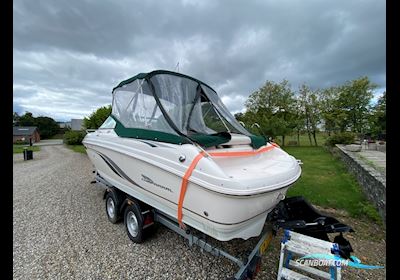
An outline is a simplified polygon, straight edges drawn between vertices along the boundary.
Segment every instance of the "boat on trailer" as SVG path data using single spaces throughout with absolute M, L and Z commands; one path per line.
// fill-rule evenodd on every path
M 157 70 L 147 73 L 142 73 L 122 82 L 113 89 L 112 113 L 98 129 L 87 134 L 82 141 L 95 168 L 95 183 L 105 188 L 104 196 L 107 216 L 110 222 L 116 223 L 123 218 L 127 233 L 132 242 L 141 243 L 144 239 L 147 229 L 156 223 L 162 224 L 188 240 L 190 246 L 195 245 L 214 255 L 224 257 L 235 263 L 240 268 L 231 279 L 252 279 L 260 269 L 261 257 L 266 250 L 272 238 L 280 228 L 288 229 L 329 241 L 328 233 L 341 232 L 335 239 L 338 255 L 348 258 L 352 249 L 350 244 L 341 234 L 353 229 L 333 218 L 321 214 L 301 197 L 285 198 L 287 190 L 301 175 L 300 162 L 264 137 L 254 135 L 247 131 L 230 113 L 216 93 L 210 86 L 192 77 L 171 71 Z M 212 237 L 219 241 L 227 241 L 237 238 L 244 239 L 257 238 L 256 244 L 244 258 L 236 256 L 210 243 L 206 237 Z M 203 236 L 195 233 L 197 229 Z
M 224 105 L 215 90 L 203 82 L 192 77 L 171 71 L 158 70 L 147 73 L 142 73 L 122 82 L 113 89 L 112 113 L 99 129 L 87 135 L 83 141 L 90 159 L 101 176 L 113 186 L 147 204 L 177 219 L 182 226 L 188 225 L 220 241 L 226 241 L 236 238 L 246 239 L 260 235 L 268 214 L 285 196 L 288 189 L 301 176 L 301 169 L 298 161 L 275 144 L 268 142 L 265 137 L 253 135 L 240 124 Z

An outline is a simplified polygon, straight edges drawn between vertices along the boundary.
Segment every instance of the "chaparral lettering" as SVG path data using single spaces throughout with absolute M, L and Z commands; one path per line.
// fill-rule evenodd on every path
M 172 193 L 173 191 L 169 188 L 156 183 L 150 178 L 142 174 L 141 173 L 142 177 L 142 180 L 148 183 L 152 184 L 156 186 Z

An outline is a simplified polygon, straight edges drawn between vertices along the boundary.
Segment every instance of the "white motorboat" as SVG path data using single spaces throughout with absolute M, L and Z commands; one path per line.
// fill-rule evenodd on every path
M 181 222 L 181 226 L 188 225 L 218 240 L 225 241 L 235 238 L 246 239 L 260 235 L 269 212 L 284 198 L 289 187 L 300 177 L 301 171 L 298 161 L 273 143 L 269 143 L 264 137 L 252 135 L 235 119 L 212 88 L 199 80 L 183 74 L 162 70 L 147 73 L 142 73 L 122 82 L 113 89 L 112 113 L 99 129 L 92 133 L 88 133 L 83 141 L 89 156 L 99 175 L 116 188 L 129 195 Z

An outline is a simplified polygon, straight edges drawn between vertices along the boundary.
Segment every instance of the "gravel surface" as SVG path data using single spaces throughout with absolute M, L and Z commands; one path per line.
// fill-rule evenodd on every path
M 233 275 L 237 269 L 231 262 L 221 257 L 215 257 L 207 253 L 202 253 L 198 247 L 190 248 L 182 237 L 162 226 L 155 227 L 151 236 L 142 244 L 133 244 L 126 234 L 123 223 L 111 224 L 106 217 L 102 188 L 90 183 L 93 179 L 93 166 L 85 154 L 76 153 L 62 146 L 43 146 L 40 152 L 34 152 L 34 160 L 24 162 L 22 154 L 14 154 L 13 205 L 13 269 L 14 279 L 223 279 Z M 355 228 L 356 233 L 350 235 L 350 239 L 358 257 L 366 264 L 385 265 L 385 233 L 381 226 L 348 218 L 343 216 L 342 220 Z M 276 279 L 281 235 L 278 235 L 272 242 L 262 260 L 262 271 L 258 274 L 257 279 Z M 344 268 L 343 279 L 385 279 L 385 270 L 359 270 L 351 268 Z M 244 243 L 236 241 L 223 243 L 226 248 L 235 251 L 240 251 L 242 247 L 254 241 L 250 240 Z

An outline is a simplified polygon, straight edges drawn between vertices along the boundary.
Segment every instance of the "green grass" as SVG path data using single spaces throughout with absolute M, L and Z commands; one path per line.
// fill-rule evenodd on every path
M 13 145 L 13 153 L 23 153 L 24 147 L 27 147 L 29 151 L 30 150 L 31 150 L 35 152 L 36 151 L 40 151 L 40 147 L 38 146 L 31 146 L 27 145 L 29 146 L 23 145 Z
M 314 146 L 314 140 L 312 135 L 311 134 L 312 145 L 310 145 L 310 142 L 307 134 L 306 133 L 304 134 L 300 134 L 299 140 L 300 142 L 300 146 Z M 328 136 L 326 133 L 325 133 L 320 132 L 316 134 L 316 137 L 318 146 L 323 146 Z M 291 141 L 298 141 L 297 136 L 297 134 L 292 134 L 294 135 L 289 135 L 285 136 L 285 145 L 288 146 L 290 140 Z M 282 137 L 281 136 L 277 136 L 276 139 L 278 144 L 281 145 L 282 141 Z
M 372 204 L 367 200 L 354 176 L 347 171 L 343 163 L 338 159 L 331 155 L 328 151 L 321 147 L 283 147 L 287 152 L 303 162 L 302 169 L 302 176 L 288 192 L 287 196 L 295 196 L 299 195 L 303 196 L 312 203 L 320 206 L 346 210 L 352 217 L 359 217 L 363 216 L 378 222 L 382 221 L 379 214 Z
M 53 136 L 49 139 L 63 139 L 64 138 L 64 134 L 57 134 Z
M 82 145 L 68 145 L 66 146 L 76 152 L 83 153 L 87 154 L 86 153 L 86 150 L 84 146 Z

